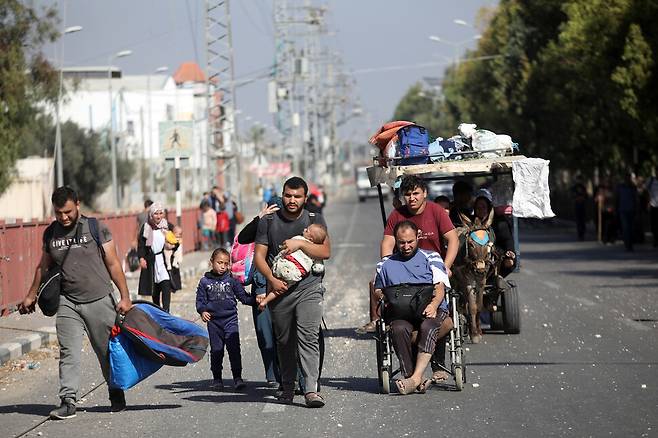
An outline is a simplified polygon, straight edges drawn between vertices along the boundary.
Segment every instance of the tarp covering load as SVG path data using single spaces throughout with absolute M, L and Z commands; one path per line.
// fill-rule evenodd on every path
M 512 207 L 513 207 L 513 214 L 518 217 L 533 218 L 543 219 L 544 218 L 550 218 L 555 216 L 551 208 L 550 201 L 550 191 L 548 182 L 549 168 L 549 161 L 538 158 L 526 158 L 512 163 L 512 173 L 515 185 Z
M 110 386 L 115 388 L 128 389 L 155 372 L 163 365 L 184 366 L 189 363 L 197 362 L 204 356 L 208 346 L 209 340 L 207 331 L 193 322 L 171 315 L 151 303 L 145 302 L 138 302 L 113 328 L 109 348 L 111 373 Z

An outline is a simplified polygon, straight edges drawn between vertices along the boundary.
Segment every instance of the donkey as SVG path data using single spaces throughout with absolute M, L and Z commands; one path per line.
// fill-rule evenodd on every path
M 491 227 L 493 220 L 493 209 L 483 221 L 476 217 L 472 222 L 467 216 L 460 214 L 463 226 L 457 229 L 460 241 L 459 251 L 453 272 L 456 287 L 462 294 L 470 318 L 470 333 L 471 341 L 475 344 L 480 343 L 482 336 L 479 314 L 483 307 L 483 299 L 486 283 L 489 276 L 497 274 L 499 258 L 494 250 L 494 237 Z

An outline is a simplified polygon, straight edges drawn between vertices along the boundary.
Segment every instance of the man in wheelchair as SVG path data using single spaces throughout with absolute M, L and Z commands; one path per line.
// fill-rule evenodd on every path
M 452 319 L 448 315 L 448 305 L 445 295 L 445 287 L 450 285 L 445 265 L 439 253 L 418 249 L 418 228 L 413 222 L 406 220 L 396 224 L 394 231 L 395 242 L 398 252 L 390 256 L 385 257 L 378 263 L 375 284 L 375 296 L 385 302 L 383 318 L 389 322 L 391 329 L 391 339 L 400 364 L 400 371 L 405 378 L 395 381 L 400 394 L 409 394 L 415 391 L 424 393 L 433 379 L 423 380 L 423 374 L 429 363 L 438 340 L 444 337 L 453 327 Z

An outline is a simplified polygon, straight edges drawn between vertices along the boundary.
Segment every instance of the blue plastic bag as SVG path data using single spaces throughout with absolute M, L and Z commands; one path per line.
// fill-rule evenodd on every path
M 110 338 L 109 345 L 110 379 L 109 385 L 111 388 L 128 389 L 145 379 L 161 368 L 163 364 L 151 360 L 144 357 L 137 353 L 130 339 L 124 333 L 118 333 L 117 335 Z

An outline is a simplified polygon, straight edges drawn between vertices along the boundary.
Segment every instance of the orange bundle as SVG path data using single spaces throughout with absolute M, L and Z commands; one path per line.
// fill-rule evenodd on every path
M 401 128 L 408 125 L 412 125 L 414 122 L 402 121 L 393 121 L 383 125 L 369 140 L 369 144 L 370 143 L 376 146 L 383 152 L 384 152 L 387 145 L 393 141 L 397 140 L 397 131 Z

